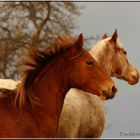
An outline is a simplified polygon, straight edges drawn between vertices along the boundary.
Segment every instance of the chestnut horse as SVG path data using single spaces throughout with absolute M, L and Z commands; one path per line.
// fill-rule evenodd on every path
M 114 97 L 116 91 L 116 87 L 114 83 L 111 79 L 87 51 L 83 49 L 83 37 L 81 33 L 76 41 L 70 40 L 66 40 L 59 38 L 58 39 L 55 47 L 46 52 L 35 49 L 31 49 L 26 57 L 22 61 L 22 77 L 21 81 L 18 85 L 15 90 L 7 90 L 9 92 L 7 94 L 3 93 L 5 95 L 0 98 L 0 137 L 25 137 L 57 137 L 57 133 L 58 123 L 64 100 L 66 94 L 70 88 L 78 88 L 85 91 L 101 96 L 107 99 L 110 99 Z M 2 88 L 1 92 L 4 90 Z
M 75 137 L 80 138 L 80 137 L 84 138 L 86 137 L 99 138 L 103 132 L 105 121 L 103 102 L 100 98 L 92 94 L 85 94 L 85 92 L 77 89 L 71 89 L 66 96 L 61 114 L 59 123 L 58 132 L 58 136 L 61 137 Z M 97 43 L 95 47 L 94 46 L 90 52 L 91 54 L 99 63 L 106 71 L 110 76 L 119 78 L 120 79 L 127 81 L 128 83 L 132 85 L 137 83 L 139 79 L 139 75 L 137 70 L 135 69 L 133 65 L 129 63 L 126 52 L 122 46 L 119 40 L 117 39 L 118 37 L 117 31 L 115 31 L 113 35 L 109 38 L 105 33 L 102 40 Z

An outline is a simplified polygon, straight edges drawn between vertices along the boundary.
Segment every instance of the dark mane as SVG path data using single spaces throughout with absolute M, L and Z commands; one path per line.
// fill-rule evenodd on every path
M 47 50 L 46 51 L 42 51 L 32 47 L 28 52 L 26 56 L 24 58 L 20 63 L 21 67 L 22 65 L 21 74 L 21 82 L 15 90 L 16 94 L 15 100 L 20 106 L 21 107 L 25 102 L 28 98 L 32 105 L 39 104 L 38 99 L 34 94 L 32 89 L 31 86 L 30 86 L 35 78 L 39 73 L 48 63 L 54 59 L 60 54 L 62 53 L 73 45 L 74 40 L 73 38 L 69 39 L 63 39 L 59 37 L 55 42 L 52 47 L 51 47 Z

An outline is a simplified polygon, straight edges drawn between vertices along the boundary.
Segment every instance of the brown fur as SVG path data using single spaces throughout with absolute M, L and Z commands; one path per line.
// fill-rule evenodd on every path
M 0 123 L 0 137 L 24 137 L 57 137 L 57 133 L 58 123 L 64 100 L 65 96 L 69 89 L 73 87 L 81 89 L 98 95 L 99 96 L 103 94 L 106 98 L 106 99 L 114 97 L 115 93 L 112 92 L 112 87 L 114 87 L 114 82 L 110 78 L 94 59 L 91 56 L 88 52 L 83 49 L 83 38 L 81 34 L 76 41 L 65 41 L 59 38 L 59 46 L 52 50 L 44 52 L 36 50 L 31 50 L 22 62 L 22 72 L 21 70 L 22 77 L 21 81 L 16 89 L 12 91 L 4 90 L 4 95 L 7 93 L 8 96 L 2 96 L 5 98 L 0 98 L 0 111 L 1 109 L 0 118 L 1 118 Z M 22 110 L 18 111 L 20 110 L 15 106 L 15 100 Z
M 65 51 L 70 47 L 71 47 L 74 40 L 75 39 L 62 39 L 58 38 L 54 44 L 49 50 L 45 51 L 38 50 L 34 48 L 31 48 L 28 53 L 25 57 L 27 59 L 23 59 L 19 64 L 22 66 L 21 73 L 22 79 L 20 84 L 19 84 L 17 88 L 14 92 L 18 93 L 16 95 L 15 101 L 17 101 L 18 100 L 20 107 L 24 104 L 26 99 L 28 98 L 32 105 L 39 104 L 39 99 L 35 96 L 31 87 L 30 86 L 34 80 L 35 78 L 39 73 L 48 63 L 54 59 L 59 55 Z

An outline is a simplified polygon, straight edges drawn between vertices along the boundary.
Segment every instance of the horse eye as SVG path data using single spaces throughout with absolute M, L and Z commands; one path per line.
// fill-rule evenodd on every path
M 125 51 L 122 52 L 126 55 L 127 55 L 127 52 Z
M 91 65 L 93 65 L 93 61 L 91 59 L 90 61 L 86 61 L 86 64 Z

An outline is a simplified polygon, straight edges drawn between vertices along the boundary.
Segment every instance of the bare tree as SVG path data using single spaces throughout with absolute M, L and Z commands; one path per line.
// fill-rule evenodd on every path
M 16 65 L 15 65 L 17 61 L 23 53 L 25 51 L 26 51 L 29 46 L 36 47 L 40 47 L 38 48 L 44 49 L 49 46 L 54 38 L 56 34 L 63 35 L 71 35 L 73 32 L 73 28 L 74 30 L 77 26 L 77 25 L 75 21 L 75 17 L 79 15 L 80 13 L 79 14 L 80 7 L 77 6 L 76 3 L 72 2 L 1 2 L 0 5 L 0 50 L 1 48 L 0 55 L 0 77 L 3 78 L 12 78 L 16 76 L 17 74 L 17 70 Z

